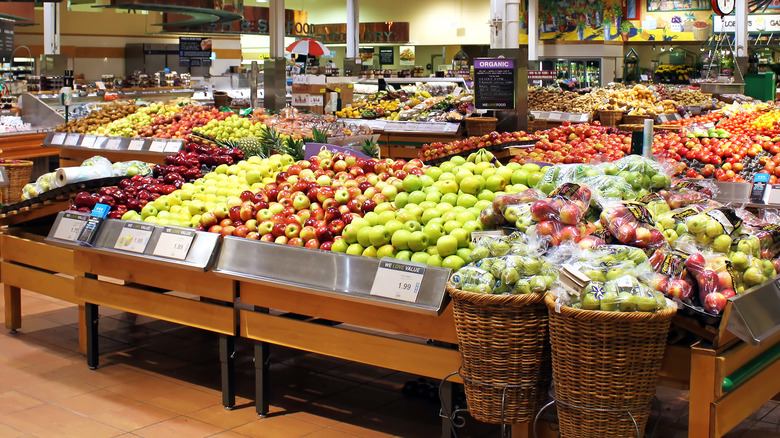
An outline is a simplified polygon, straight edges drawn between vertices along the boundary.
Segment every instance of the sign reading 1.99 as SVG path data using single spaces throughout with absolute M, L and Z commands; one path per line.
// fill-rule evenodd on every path
M 514 59 L 500 58 L 477 58 L 474 62 L 474 85 L 475 109 L 501 110 L 510 110 L 515 109 L 515 64 Z

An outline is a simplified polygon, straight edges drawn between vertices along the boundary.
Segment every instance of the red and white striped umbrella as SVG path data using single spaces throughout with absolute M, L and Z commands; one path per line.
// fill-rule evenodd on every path
M 303 38 L 292 43 L 285 49 L 289 52 L 304 55 L 322 56 L 330 54 L 330 50 L 322 43 L 316 40 L 309 38 Z

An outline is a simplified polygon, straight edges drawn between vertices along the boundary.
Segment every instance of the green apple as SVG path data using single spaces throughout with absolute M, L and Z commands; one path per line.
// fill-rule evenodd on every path
M 501 176 L 497 175 L 493 175 L 486 178 L 485 189 L 491 192 L 503 191 L 506 186 L 506 182 Z
M 402 185 L 403 189 L 407 192 L 411 192 L 421 190 L 423 186 L 423 184 L 419 177 L 415 175 L 407 175 L 403 180 Z
M 422 181 L 423 187 L 428 187 L 432 186 L 435 182 L 435 179 L 430 176 L 424 174 L 424 175 L 419 176 L 421 183 Z
M 392 234 L 391 240 L 392 244 L 396 249 L 401 250 L 405 250 L 409 249 L 409 241 L 411 237 L 412 232 L 405 229 L 401 229 Z
M 474 206 L 479 200 L 477 197 L 471 194 L 462 194 L 458 196 L 457 203 L 458 206 L 466 207 L 466 208 Z
M 439 179 L 440 175 L 444 172 L 441 167 L 432 166 L 430 167 L 424 171 L 424 174 L 429 177 L 435 181 Z
M 465 261 L 457 255 L 451 255 L 444 258 L 441 264 L 442 267 L 451 269 L 455 272 L 465 265 Z
M 158 210 L 154 205 L 153 203 L 148 203 L 142 208 L 141 213 L 141 219 L 144 220 L 149 217 L 152 217 L 157 215 L 158 214 Z
M 357 234 L 359 230 L 354 224 L 351 223 L 346 225 L 342 231 L 342 236 L 345 243 L 349 244 L 357 242 Z
M 398 209 L 402 208 L 408 203 L 409 195 L 409 194 L 405 192 L 401 192 L 396 195 L 393 202 Z
M 413 252 L 409 250 L 401 250 L 403 251 L 398 251 L 395 256 L 395 258 L 400 260 L 411 261 L 411 257 L 413 254 Z
M 511 184 L 522 184 L 527 185 L 528 181 L 529 173 L 527 170 L 522 169 L 514 170 L 510 179 Z
M 403 223 L 400 221 L 396 219 L 392 219 L 388 221 L 383 225 L 388 229 L 389 233 L 390 231 L 391 236 L 397 231 L 403 229 Z
M 142 219 L 140 214 L 134 210 L 130 210 L 128 211 L 122 215 L 121 220 L 133 220 L 138 221 Z
M 168 201 L 166 196 L 161 196 L 152 202 L 157 211 L 168 211 L 170 207 L 170 205 Z
M 455 205 L 457 204 L 458 197 L 457 193 L 448 193 L 441 196 L 440 203 L 446 203 L 454 206 Z
M 484 200 L 491 201 L 495 198 L 496 194 L 496 193 L 487 189 L 480 191 L 476 198 L 479 200 Z
M 468 248 L 470 241 L 470 232 L 462 228 L 455 228 L 448 233 L 452 236 L 456 238 L 458 244 L 458 248 Z
M 431 266 L 442 266 L 443 259 L 440 255 L 436 254 L 428 257 L 426 263 Z
M 366 226 L 371 226 L 370 224 L 365 218 L 361 217 L 354 217 L 350 223 L 349 225 L 353 225 L 356 229 L 357 230 Z
M 376 225 L 371 228 L 368 237 L 371 245 L 377 247 L 377 248 L 390 242 L 391 236 L 390 232 L 385 226 L 381 225 Z M 358 237 L 361 235 L 359 230 Z M 362 242 L 358 241 L 362 244 Z
M 379 212 L 378 223 L 380 225 L 385 225 L 389 220 L 393 220 L 397 217 L 395 211 L 388 210 L 380 213 Z
M 346 253 L 350 245 L 345 239 L 338 239 L 333 242 L 331 249 L 332 252 L 342 253 Z
M 475 231 L 479 231 L 483 229 L 481 222 L 475 220 L 471 220 L 471 221 L 464 222 L 462 226 L 463 229 L 470 233 Z
M 370 235 L 371 235 L 374 226 L 367 226 L 359 229 L 356 236 L 357 242 L 364 248 L 371 245 Z
M 457 193 L 459 189 L 458 183 L 453 180 L 448 180 L 446 181 L 440 181 L 440 183 L 439 190 L 440 190 L 442 194 L 453 193 Z
M 376 258 L 378 255 L 377 248 L 373 246 L 367 246 L 363 251 L 361 255 L 365 257 L 369 257 Z
M 443 226 L 444 232 L 447 234 L 451 234 L 452 230 L 458 229 L 462 227 L 462 223 L 458 221 L 454 220 L 450 220 L 450 221 L 445 222 Z
M 432 219 L 441 217 L 442 213 L 442 211 L 437 208 L 429 208 L 431 209 L 426 209 L 422 214 L 421 222 L 425 225 L 426 224 L 432 220 Z
M 462 259 L 466 261 L 470 261 L 471 260 L 472 252 L 473 250 L 467 247 L 461 247 L 463 248 L 458 248 L 456 255 Z
M 713 239 L 711 246 L 714 251 L 722 253 L 726 253 L 730 249 L 732 244 L 732 240 L 730 236 L 722 234 Z
M 440 256 L 444 257 L 448 256 L 453 255 L 457 252 L 458 246 L 458 239 L 454 236 L 449 235 L 445 235 L 436 240 L 436 247 Z
M 409 260 L 413 262 L 426 264 L 430 256 L 425 252 L 414 252 Z
M 428 236 L 429 242 L 434 245 L 437 240 L 445 234 L 442 225 L 437 222 L 433 222 L 426 224 L 423 228 L 423 232 Z
M 379 224 L 379 214 L 375 212 L 372 211 L 365 214 L 363 217 L 368 223 L 369 225 L 374 226 Z
M 437 203 L 439 203 L 442 196 L 442 193 L 436 190 L 430 190 L 426 195 L 425 201 Z
M 415 204 L 420 204 L 421 202 L 425 201 L 426 197 L 426 193 L 425 193 L 421 191 L 415 191 L 408 194 L 408 203 Z
M 428 248 L 430 240 L 429 236 L 425 232 L 417 230 L 411 233 L 407 241 L 408 248 L 413 251 L 417 252 L 421 252 Z
M 462 192 L 470 194 L 475 195 L 481 190 L 481 183 L 477 177 L 473 176 L 469 174 L 469 175 L 463 178 L 459 182 L 459 187 Z
M 396 249 L 390 244 L 386 244 L 379 247 L 376 251 L 376 257 L 379 258 L 389 257 L 390 258 L 396 258 Z
M 422 226 L 418 221 L 414 220 L 411 220 L 403 223 L 403 229 L 407 230 L 411 232 L 417 231 L 421 231 L 422 230 Z

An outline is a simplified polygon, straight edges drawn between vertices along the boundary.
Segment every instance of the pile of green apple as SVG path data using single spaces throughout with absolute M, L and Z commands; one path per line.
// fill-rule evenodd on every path
M 241 117 L 236 113 L 222 120 L 214 119 L 209 121 L 206 125 L 193 129 L 193 132 L 204 134 L 219 141 L 236 141 L 241 138 L 248 137 L 259 138 L 262 130 L 266 128 L 260 123 L 256 123 L 248 118 Z

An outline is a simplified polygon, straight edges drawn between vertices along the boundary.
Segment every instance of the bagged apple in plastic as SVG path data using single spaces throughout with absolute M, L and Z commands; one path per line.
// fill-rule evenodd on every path
M 622 201 L 604 204 L 600 219 L 601 225 L 609 231 L 621 243 L 642 248 L 657 248 L 665 242 L 663 234 L 654 225 L 651 213 L 647 210 L 643 204 L 629 201 Z
M 658 190 L 658 194 L 664 198 L 671 209 L 676 209 L 684 207 L 688 205 L 705 201 L 711 200 L 719 194 L 719 190 L 713 181 L 704 179 L 700 180 L 681 179 L 674 182 L 669 189 Z
M 600 173 L 596 167 L 589 164 L 581 164 L 561 164 L 545 168 L 544 174 L 535 187 L 545 193 L 550 194 L 554 189 L 562 184 L 569 183 L 576 183 L 584 178 L 599 175 Z
M 473 266 L 465 266 L 453 274 L 450 279 L 454 287 L 461 290 L 478 293 L 492 293 L 497 283 L 496 279 L 489 271 Z
M 590 204 L 591 192 L 586 186 L 572 183 L 566 183 L 561 185 L 550 193 L 548 197 L 534 202 L 531 206 L 531 214 L 533 219 L 538 222 L 545 220 L 558 220 L 562 223 L 568 225 L 573 225 L 579 223 L 582 219 Z

